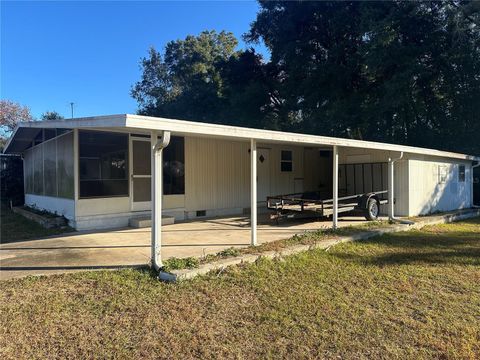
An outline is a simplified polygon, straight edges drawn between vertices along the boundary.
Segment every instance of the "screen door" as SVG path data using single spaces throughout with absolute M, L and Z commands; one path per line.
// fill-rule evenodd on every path
M 132 160 L 131 186 L 132 202 L 132 211 L 151 210 L 151 158 L 150 139 L 141 140 L 131 138 Z

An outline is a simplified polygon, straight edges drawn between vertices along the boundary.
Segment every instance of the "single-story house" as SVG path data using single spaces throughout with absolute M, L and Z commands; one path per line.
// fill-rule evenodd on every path
M 366 141 L 228 126 L 222 125 L 125 114 L 63 120 L 23 122 L 18 125 L 3 152 L 23 155 L 24 172 L 25 204 L 61 214 L 67 218 L 71 226 L 79 230 L 102 229 L 127 226 L 132 217 L 152 216 L 153 223 L 152 240 L 161 238 L 161 214 L 180 220 L 239 214 L 251 214 L 252 244 L 256 243 L 257 206 L 261 211 L 268 195 L 315 192 L 332 199 L 332 219 L 335 227 L 338 216 L 338 198 L 365 192 L 388 192 L 389 205 L 379 205 L 379 210 L 392 216 L 412 216 L 473 207 L 473 167 L 478 165 L 479 157 L 430 149 Z

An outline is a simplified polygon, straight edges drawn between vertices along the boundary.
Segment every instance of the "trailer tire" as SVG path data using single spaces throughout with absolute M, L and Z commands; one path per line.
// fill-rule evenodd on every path
M 365 213 L 365 218 L 370 221 L 373 221 L 378 219 L 379 211 L 379 204 L 378 200 L 374 198 L 370 198 L 367 203 L 367 205 Z

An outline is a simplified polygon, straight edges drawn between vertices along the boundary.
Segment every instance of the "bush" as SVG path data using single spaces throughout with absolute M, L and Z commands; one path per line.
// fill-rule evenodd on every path
M 172 257 L 172 258 L 167 259 L 164 263 L 163 270 L 168 272 L 169 271 L 173 270 L 188 269 L 197 268 L 199 265 L 199 261 L 198 259 L 193 257 L 181 258 Z
M 24 203 L 24 190 L 23 167 L 23 162 L 20 156 L 0 154 L 0 196 L 1 200 L 9 204 L 10 200 L 14 206 L 23 205 Z

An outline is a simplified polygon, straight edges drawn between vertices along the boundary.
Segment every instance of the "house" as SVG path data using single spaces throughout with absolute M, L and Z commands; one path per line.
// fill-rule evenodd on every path
M 480 159 L 474 156 L 422 148 L 356 140 L 245 128 L 134 115 L 112 115 L 43 122 L 27 122 L 19 124 L 5 148 L 4 153 L 23 155 L 25 204 L 64 215 L 73 227 L 79 230 L 101 229 L 127 226 L 131 218 L 152 215 L 153 223 L 152 239 L 161 238 L 161 215 L 180 220 L 251 213 L 252 244 L 256 243 L 257 206 L 262 211 L 267 196 L 314 191 L 332 199 L 334 228 L 338 218 L 338 197 L 367 192 L 388 191 L 389 205 L 380 205 L 380 211 L 399 216 L 412 216 L 473 207 L 473 168 Z

